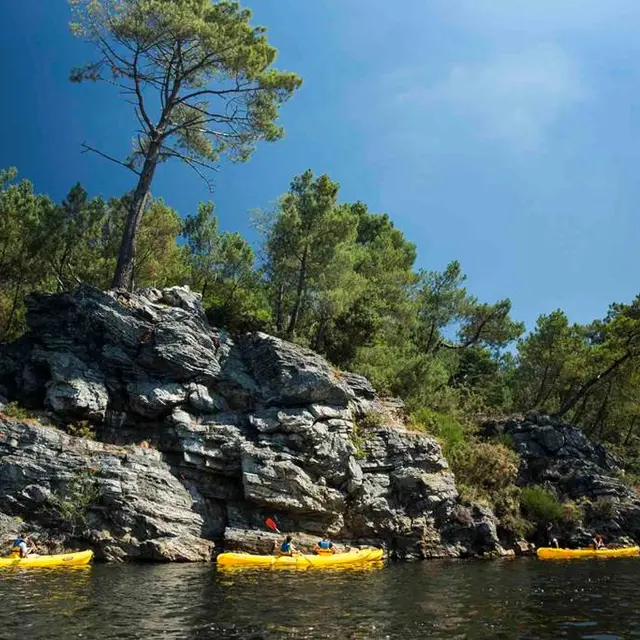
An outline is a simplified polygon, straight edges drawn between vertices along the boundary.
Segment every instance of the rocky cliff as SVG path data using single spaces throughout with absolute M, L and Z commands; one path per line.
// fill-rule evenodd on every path
M 520 457 L 518 484 L 522 486 L 539 486 L 551 492 L 563 504 L 571 503 L 577 507 L 567 518 L 560 518 L 555 524 L 562 546 L 579 547 L 590 543 L 595 532 L 602 533 L 607 543 L 631 544 L 640 539 L 640 501 L 636 487 L 630 486 L 618 461 L 604 446 L 590 441 L 583 432 L 566 421 L 535 413 L 524 416 L 485 424 L 482 431 L 485 437 L 507 437 Z M 539 539 L 539 543 L 546 543 L 545 539 Z
M 351 544 L 381 544 L 393 555 L 403 558 L 458 556 L 501 551 L 492 512 L 477 505 L 461 504 L 452 474 L 434 438 L 405 429 L 398 403 L 379 398 L 365 378 L 336 370 L 317 354 L 259 332 L 235 339 L 208 325 L 197 295 L 181 288 L 143 290 L 136 294 L 106 293 L 84 286 L 73 294 L 33 295 L 27 299 L 29 333 L 0 352 L 0 394 L 36 412 L 36 421 L 0 416 L 0 510 L 7 534 L 19 516 L 51 545 L 90 544 L 107 559 L 198 560 L 211 558 L 213 546 L 267 552 L 273 540 L 263 527 L 265 516 L 275 517 L 282 532 L 330 533 L 335 540 Z M 96 441 L 67 435 L 62 431 L 95 435 Z M 73 502 L 82 506 L 69 514 Z

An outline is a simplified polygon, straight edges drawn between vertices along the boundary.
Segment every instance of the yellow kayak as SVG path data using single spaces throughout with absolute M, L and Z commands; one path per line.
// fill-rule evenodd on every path
M 371 548 L 351 551 L 343 553 L 314 555 L 275 556 L 265 555 L 256 555 L 245 553 L 222 553 L 217 558 L 218 566 L 259 566 L 307 568 L 339 566 L 380 561 L 384 552 L 380 549 Z
M 640 551 L 640 547 L 634 546 L 615 549 L 602 549 L 596 550 L 588 548 L 578 549 L 573 549 L 551 548 L 542 547 L 537 550 L 537 556 L 541 559 L 563 559 L 586 558 L 608 558 L 637 556 Z
M 9 567 L 17 567 L 21 568 L 30 567 L 76 566 L 85 565 L 89 564 L 94 554 L 92 550 L 54 555 L 35 555 L 21 558 L 17 555 L 0 558 L 0 568 Z

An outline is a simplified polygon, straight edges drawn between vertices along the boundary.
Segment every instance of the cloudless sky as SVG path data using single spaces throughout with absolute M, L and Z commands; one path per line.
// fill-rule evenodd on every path
M 287 138 L 275 144 L 262 144 L 248 164 L 222 164 L 213 196 L 191 171 L 175 162 L 161 166 L 152 190 L 183 214 L 194 212 L 199 201 L 213 198 L 224 229 L 238 230 L 252 238 L 248 212 L 256 207 L 269 208 L 295 175 L 309 168 L 339 181 L 343 201 L 363 200 L 373 212 L 386 212 L 418 247 L 420 268 L 439 269 L 457 258 L 467 274 L 470 291 L 486 302 L 508 297 L 513 301 L 513 315 L 531 328 L 537 316 L 560 307 L 577 323 L 603 316 L 610 301 L 630 301 L 640 290 L 640 2 L 634 0 L 316 0 L 247 0 L 244 4 L 254 9 L 254 23 L 267 25 L 270 40 L 280 51 L 276 66 L 302 74 L 305 84 L 281 112 Z M 130 108 L 105 84 L 72 85 L 68 80 L 70 68 L 91 58 L 93 51 L 68 33 L 68 7 L 64 0 L 0 0 L 0 167 L 14 166 L 41 191 L 59 201 L 78 180 L 92 195 L 117 196 L 133 187 L 135 175 L 98 157 L 79 153 L 83 140 L 121 158 L 129 152 L 134 122 Z

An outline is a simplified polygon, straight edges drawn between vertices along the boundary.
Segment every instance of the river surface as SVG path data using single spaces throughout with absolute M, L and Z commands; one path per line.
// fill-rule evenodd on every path
M 254 640 L 284 638 L 378 639 L 393 638 L 471 639 L 476 638 L 578 638 L 586 640 L 614 640 L 618 638 L 640 638 L 640 559 L 588 560 L 543 562 L 532 558 L 489 562 L 428 562 L 417 564 L 392 564 L 369 570 L 224 570 L 202 565 L 98 565 L 86 568 L 49 570 L 3 570 L 0 574 L 0 638 L 39 639 L 99 638 L 105 640 L 125 638 L 246 638 Z

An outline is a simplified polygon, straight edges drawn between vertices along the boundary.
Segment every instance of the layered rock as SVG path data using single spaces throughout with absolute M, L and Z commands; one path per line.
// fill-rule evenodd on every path
M 0 362 L 0 380 L 9 398 L 33 409 L 47 411 L 57 425 L 89 421 L 101 442 L 122 445 L 145 441 L 158 451 L 137 449 L 125 456 L 131 467 L 114 459 L 98 468 L 119 469 L 134 484 L 139 473 L 166 487 L 151 499 L 140 495 L 142 513 L 155 515 L 134 522 L 125 512 L 126 500 L 111 503 L 91 527 L 94 542 L 108 557 L 167 557 L 181 554 L 167 542 L 193 536 L 198 557 L 207 556 L 200 539 L 213 540 L 234 548 L 243 548 L 254 551 L 266 516 L 276 517 L 282 532 L 328 533 L 346 543 L 381 544 L 401 558 L 470 555 L 477 552 L 501 552 L 492 513 L 475 505 L 461 506 L 453 477 L 434 438 L 407 430 L 402 422 L 400 404 L 380 399 L 365 378 L 338 371 L 314 352 L 258 332 L 235 339 L 208 325 L 197 296 L 183 288 L 143 290 L 137 294 L 103 293 L 85 286 L 73 294 L 35 295 L 27 298 L 29 333 L 3 350 Z M 0 464 L 10 464 L 16 478 L 4 487 L 6 497 L 0 511 L 39 520 L 38 503 L 22 497 L 33 483 L 17 470 L 34 465 L 26 443 L 39 440 L 47 451 L 64 435 L 20 423 L 10 425 L 18 444 L 0 451 Z M 43 465 L 36 475 L 37 484 L 58 484 L 81 464 L 77 455 Z M 91 443 L 106 461 L 109 444 Z M 109 495 L 101 470 L 97 475 L 104 497 Z M 114 543 L 95 538 L 106 531 Z M 107 518 L 112 509 L 117 527 Z
M 69 436 L 56 429 L 0 416 L 0 509 L 5 516 L 15 516 L 28 521 L 28 526 L 39 530 L 38 542 L 44 551 L 53 549 L 66 538 L 71 541 L 79 533 L 90 532 L 90 541 L 100 557 L 107 559 L 134 558 L 144 560 L 194 561 L 211 559 L 214 547 L 213 543 L 201 537 L 205 520 L 192 509 L 192 496 L 173 474 L 160 453 L 152 449 L 130 446 L 125 448 Z M 18 529 L 10 530 L 5 525 L 5 535 L 14 535 Z M 87 511 L 80 511 L 84 503 Z M 49 535 L 48 530 L 59 535 Z
M 540 485 L 552 491 L 560 501 L 574 501 L 581 507 L 581 517 L 579 522 L 564 524 L 560 523 L 562 542 L 571 546 L 580 546 L 589 542 L 595 532 L 601 532 L 609 542 L 628 543 L 630 539 L 640 540 L 640 500 L 634 488 L 624 481 L 624 473 L 618 460 L 603 445 L 589 441 L 583 432 L 564 420 L 552 418 L 546 415 L 532 413 L 527 416 L 484 424 L 483 432 L 486 437 L 507 436 L 520 456 L 518 484 L 522 486 Z

